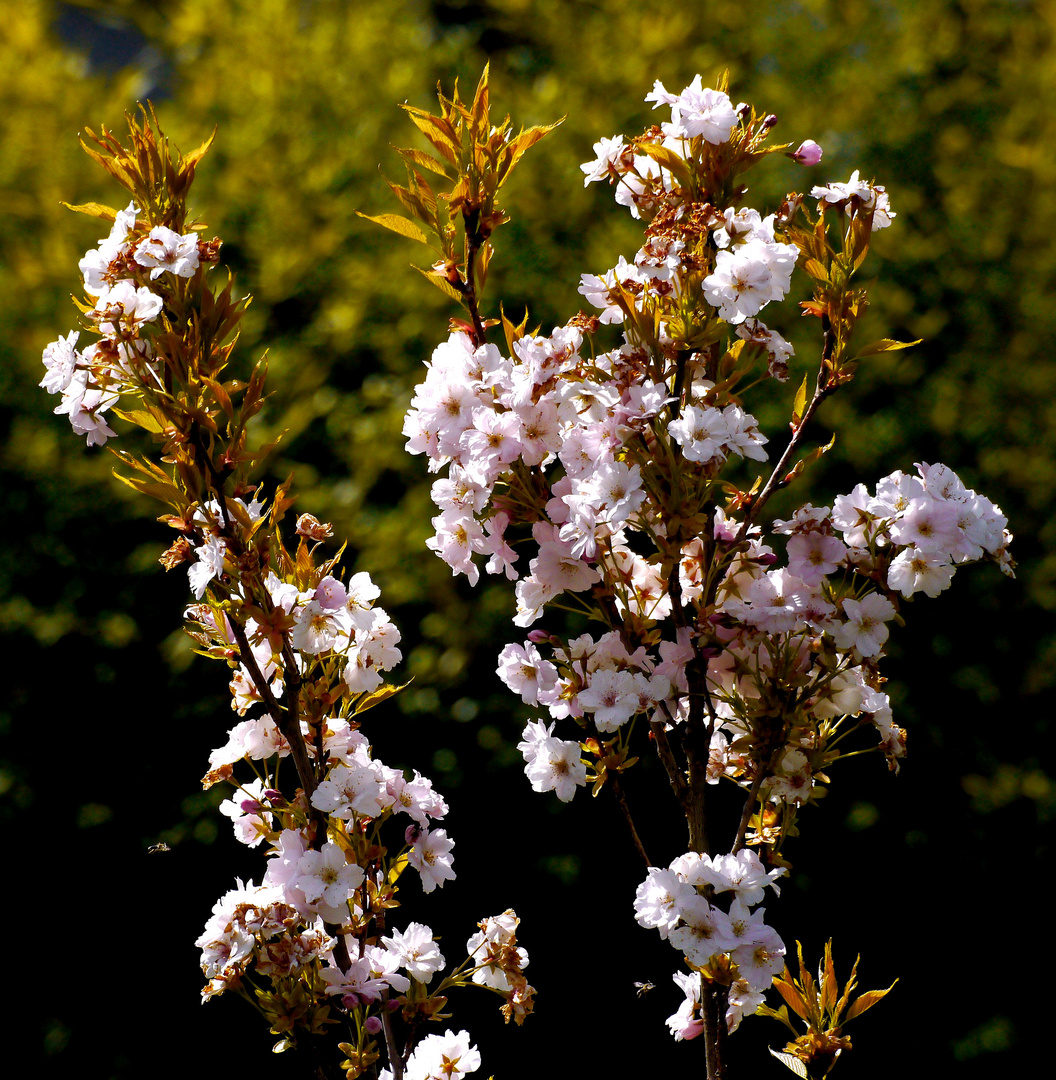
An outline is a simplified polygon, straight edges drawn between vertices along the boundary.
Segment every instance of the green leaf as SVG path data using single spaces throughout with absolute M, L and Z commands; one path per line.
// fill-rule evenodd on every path
M 368 215 L 357 211 L 357 216 L 361 217 L 408 238 L 427 244 L 428 240 L 426 236 L 412 220 L 393 214 L 385 214 L 377 216 Z

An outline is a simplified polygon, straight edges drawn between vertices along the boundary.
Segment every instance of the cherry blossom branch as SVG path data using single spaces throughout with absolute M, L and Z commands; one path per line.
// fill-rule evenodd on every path
M 821 363 L 814 392 L 803 414 L 794 428 L 792 436 L 760 493 L 747 506 L 735 543 L 739 543 L 747 536 L 750 526 L 774 493 L 787 484 L 786 471 L 792 458 L 800 446 L 808 426 L 819 406 L 837 388 L 837 384 L 825 377 L 837 341 L 827 315 L 823 315 L 824 344 Z

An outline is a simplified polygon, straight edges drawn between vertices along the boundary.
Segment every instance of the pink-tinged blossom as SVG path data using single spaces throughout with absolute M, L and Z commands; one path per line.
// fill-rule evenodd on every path
M 682 448 L 683 455 L 689 460 L 706 464 L 725 460 L 725 455 L 722 447 L 728 435 L 728 430 L 721 410 L 710 406 L 699 407 L 690 405 L 684 408 L 679 418 L 668 425 L 668 433 Z
M 479 578 L 479 570 L 472 557 L 475 552 L 482 551 L 485 539 L 483 529 L 474 516 L 459 509 L 445 510 L 431 521 L 436 535 L 426 541 L 426 546 L 437 554 L 451 567 L 453 575 L 464 573 L 472 584 L 476 584 Z
M 364 881 L 364 871 L 358 864 L 348 861 L 343 849 L 329 840 L 320 850 L 308 850 L 302 856 L 298 864 L 296 877 L 291 881 L 292 886 L 302 891 L 311 910 L 316 911 L 329 922 L 340 924 L 348 920 L 347 902 L 353 892 Z
M 795 245 L 768 242 L 754 237 L 728 250 L 721 250 L 717 253 L 715 271 L 703 280 L 703 291 L 708 302 L 719 310 L 720 317 L 730 324 L 737 324 L 755 315 L 769 302 L 782 300 L 790 288 L 791 275 L 795 267 L 799 252 Z
M 803 531 L 790 537 L 787 544 L 788 568 L 790 573 L 800 578 L 804 583 L 813 588 L 819 586 L 826 576 L 834 572 L 843 562 L 847 555 L 847 547 L 838 537 L 818 531 Z
M 419 983 L 428 984 L 435 973 L 444 965 L 445 961 L 433 937 L 432 931 L 428 926 L 412 921 L 404 931 L 394 930 L 390 936 L 381 938 L 381 944 L 396 957 L 400 967 Z
M 643 927 L 657 929 L 662 939 L 666 939 L 679 922 L 681 910 L 697 894 L 695 889 L 673 870 L 650 867 L 646 879 L 638 888 L 634 902 L 635 920 Z
M 392 805 L 393 797 L 388 793 L 385 780 L 374 763 L 367 765 L 353 763 L 349 765 L 339 764 L 331 769 L 326 778 L 316 788 L 311 797 L 311 804 L 316 808 L 344 820 L 351 820 L 354 814 L 374 818 Z
M 391 808 L 395 811 L 407 813 L 413 820 L 426 829 L 431 820 L 440 820 L 448 813 L 448 807 L 445 801 L 433 788 L 430 780 L 415 771 L 412 780 L 407 780 L 400 772 L 389 778 L 386 784 L 387 793 L 394 801 Z
M 308 655 L 318 655 L 335 649 L 343 639 L 347 639 L 352 633 L 351 622 L 344 607 L 323 607 L 315 599 L 296 609 L 295 622 L 290 634 L 290 641 L 294 649 Z
M 408 855 L 408 864 L 420 873 L 423 891 L 429 893 L 448 880 L 453 880 L 456 876 L 452 867 L 453 858 L 451 854 L 454 844 L 448 837 L 445 830 L 439 829 L 430 832 L 422 831 Z
M 594 144 L 595 159 L 580 166 L 581 171 L 585 174 L 584 187 L 593 182 L 608 178 L 617 180 L 622 170 L 621 161 L 629 152 L 629 148 L 624 146 L 622 133 L 610 138 L 603 138 Z
M 80 357 L 75 347 L 79 337 L 79 332 L 73 331 L 64 338 L 59 338 L 44 348 L 42 359 L 47 372 L 39 385 L 51 394 L 64 392 L 70 384 Z
M 763 446 L 769 439 L 760 433 L 755 417 L 748 413 L 739 406 L 732 403 L 723 409 L 723 417 L 727 430 L 727 436 L 724 442 L 724 449 L 739 456 L 759 461 L 767 461 L 767 454 Z
M 196 549 L 197 560 L 188 567 L 189 582 L 196 599 L 201 599 L 213 579 L 222 575 L 226 546 L 225 541 L 215 536 L 209 536 L 203 545 Z
M 358 940 L 346 934 L 345 941 L 350 946 L 349 953 L 353 958 L 347 970 L 343 972 L 331 958 L 331 966 L 321 969 L 319 973 L 326 986 L 326 995 L 341 996 L 346 1007 L 353 1008 L 358 1004 L 377 1001 L 391 989 L 403 994 L 411 987 L 407 977 L 397 974 L 398 958 L 387 950 L 379 946 L 366 945 L 359 955 L 360 944 Z
M 765 887 L 771 886 L 777 894 L 781 891 L 775 881 L 787 872 L 784 868 L 778 867 L 768 872 L 756 852 L 743 848 L 735 854 L 716 856 L 710 859 L 710 865 L 703 871 L 705 880 L 713 887 L 716 894 L 732 890 L 745 905 L 752 907 L 762 901 Z
M 508 515 L 500 512 L 484 522 L 485 537 L 480 543 L 481 553 L 489 557 L 485 567 L 486 571 L 491 574 L 504 573 L 508 580 L 515 581 L 521 576 L 516 568 L 517 554 L 504 538 L 504 532 L 509 523 Z
M 687 973 L 674 973 L 672 978 L 685 995 L 684 1001 L 676 1012 L 667 1018 L 666 1022 L 675 1041 L 691 1040 L 704 1033 L 704 1020 L 699 1014 L 699 1009 L 701 990 L 701 977 L 696 971 Z
M 862 657 L 878 657 L 889 634 L 886 623 L 895 617 L 895 608 L 888 599 L 876 592 L 865 595 L 859 602 L 853 599 L 844 599 L 842 604 L 847 621 L 836 626 L 832 632 L 836 646 L 842 650 L 856 649 Z
M 752 988 L 751 984 L 745 979 L 737 979 L 730 985 L 728 1000 L 728 1007 L 725 1016 L 728 1034 L 736 1031 L 743 1017 L 754 1014 L 764 1002 L 764 997 L 763 993 Z
M 866 211 L 872 211 L 872 230 L 877 230 L 888 227 L 897 215 L 890 210 L 889 198 L 883 186 L 869 184 L 859 178 L 859 171 L 855 170 L 846 184 L 832 183 L 826 186 L 815 186 L 811 191 L 811 196 L 819 200 L 819 204 L 844 207 L 847 213 L 851 213 L 852 205 L 849 200 L 855 199 L 860 207 Z
M 864 484 L 858 484 L 849 495 L 838 496 L 834 501 L 832 520 L 834 527 L 843 533 L 845 541 L 851 547 L 865 547 L 874 534 L 878 516 L 873 509 L 873 500 Z
M 713 956 L 725 953 L 736 947 L 737 940 L 731 929 L 729 916 L 720 909 L 709 904 L 706 899 L 694 890 L 693 894 L 681 903 L 679 908 L 680 924 L 668 935 L 672 946 L 683 952 L 689 962 L 699 967 L 706 965 Z
M 210 769 L 215 769 L 225 764 L 234 764 L 242 759 L 259 760 L 274 756 L 285 757 L 290 753 L 290 746 L 270 715 L 266 713 L 237 724 L 228 732 L 228 743 L 209 754 Z
M 444 1035 L 428 1034 L 415 1048 L 403 1069 L 404 1080 L 456 1080 L 480 1068 L 481 1058 L 476 1047 L 471 1044 L 468 1032 L 462 1030 L 456 1034 L 448 1030 Z M 382 1076 L 389 1072 L 384 1070 Z
M 94 308 L 86 316 L 97 322 L 101 333 L 105 335 L 125 333 L 135 337 L 141 324 L 154 320 L 161 311 L 163 304 L 162 298 L 143 286 L 138 288 L 131 279 L 123 279 L 99 294 Z
M 124 252 L 128 232 L 135 227 L 135 218 L 139 211 L 131 201 L 124 210 L 117 212 L 114 223 L 107 238 L 100 240 L 98 247 L 86 253 L 79 263 L 79 267 L 84 279 L 84 291 L 90 295 L 97 296 L 104 292 L 114 281 L 110 268 L 116 258 Z
M 558 675 L 557 668 L 549 661 L 543 659 L 535 645 L 526 641 L 523 646 L 511 643 L 504 648 L 499 657 L 498 675 L 514 693 L 518 694 L 526 704 L 537 706 L 540 702 L 540 693 L 546 693 L 554 688 Z
M 744 979 L 752 990 L 763 992 L 771 987 L 774 976 L 779 975 L 784 966 L 785 946 L 779 935 L 772 928 L 766 927 L 768 932 L 763 941 L 739 946 L 731 952 L 731 959 L 737 964 L 739 976 Z
M 728 141 L 733 128 L 738 120 L 738 114 L 729 97 L 721 91 L 703 88 L 700 74 L 677 96 L 667 92 L 660 80 L 655 80 L 653 90 L 644 100 L 655 102 L 654 109 L 663 104 L 671 105 L 672 115 L 671 123 L 663 125 L 664 134 L 674 137 L 691 137 L 701 136 L 712 145 L 719 145 Z
M 887 583 L 890 588 L 899 591 L 905 598 L 922 591 L 933 598 L 950 586 L 955 568 L 941 552 L 928 552 L 915 547 L 907 547 L 893 560 L 888 571 Z
M 533 790 L 541 793 L 553 790 L 562 802 L 570 802 L 577 788 L 586 784 L 587 780 L 586 766 L 581 757 L 582 752 L 579 743 L 555 738 L 551 735 L 554 725 L 547 727 L 540 723 L 529 723 L 522 741 L 517 747 L 526 761 L 525 771 Z
M 599 732 L 606 734 L 615 731 L 624 724 L 637 712 L 639 705 L 639 688 L 633 672 L 607 668 L 598 670 L 591 675 L 589 685 L 579 692 L 579 705 L 586 712 L 592 713 Z
M 961 533 L 959 526 L 959 508 L 957 504 L 925 497 L 912 499 L 903 513 L 892 522 L 889 531 L 892 542 L 898 546 L 915 547 L 922 551 L 935 554 L 952 552 L 959 547 Z
M 241 843 L 252 848 L 258 846 L 272 829 L 270 813 L 266 815 L 262 804 L 264 787 L 261 779 L 257 778 L 241 786 L 230 799 L 222 801 L 218 808 L 221 814 L 231 819 L 236 839 Z
M 316 589 L 314 601 L 323 610 L 330 611 L 343 607 L 348 599 L 347 592 L 343 584 L 337 579 L 328 575 L 322 579 Z
M 105 390 L 88 381 L 89 375 L 87 371 L 75 370 L 73 376 L 63 392 L 61 403 L 52 411 L 58 415 L 67 415 L 75 433 L 86 436 L 87 446 L 100 445 L 116 435 L 103 418 L 103 414 L 118 403 L 119 396 L 115 391 Z
M 136 246 L 135 261 L 142 266 L 151 268 L 150 280 L 154 280 L 167 270 L 180 277 L 188 278 L 193 276 L 199 264 L 198 249 L 198 234 L 193 232 L 181 236 L 165 226 L 157 226 Z

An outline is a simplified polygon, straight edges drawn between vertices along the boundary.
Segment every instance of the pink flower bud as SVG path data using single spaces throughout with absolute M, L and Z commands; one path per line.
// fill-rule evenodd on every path
M 823 154 L 822 148 L 815 142 L 811 140 L 805 140 L 793 154 L 789 155 L 792 159 L 805 166 L 812 166 L 819 163 Z
M 367 1033 L 371 1035 L 376 1035 L 380 1033 L 382 1029 L 382 1022 L 380 1018 L 375 1016 L 369 1016 L 364 1023 L 364 1027 Z
M 541 630 L 532 630 L 527 636 L 530 641 L 535 644 L 540 644 L 549 643 L 551 635 L 547 631 Z

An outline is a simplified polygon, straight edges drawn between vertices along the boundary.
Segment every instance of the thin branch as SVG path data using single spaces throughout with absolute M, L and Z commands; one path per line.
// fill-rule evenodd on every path
M 632 841 L 638 853 L 648 869 L 654 865 L 648 855 L 637 831 L 624 790 L 617 773 L 613 772 L 611 778 L 613 793 L 624 817 L 631 834 Z

